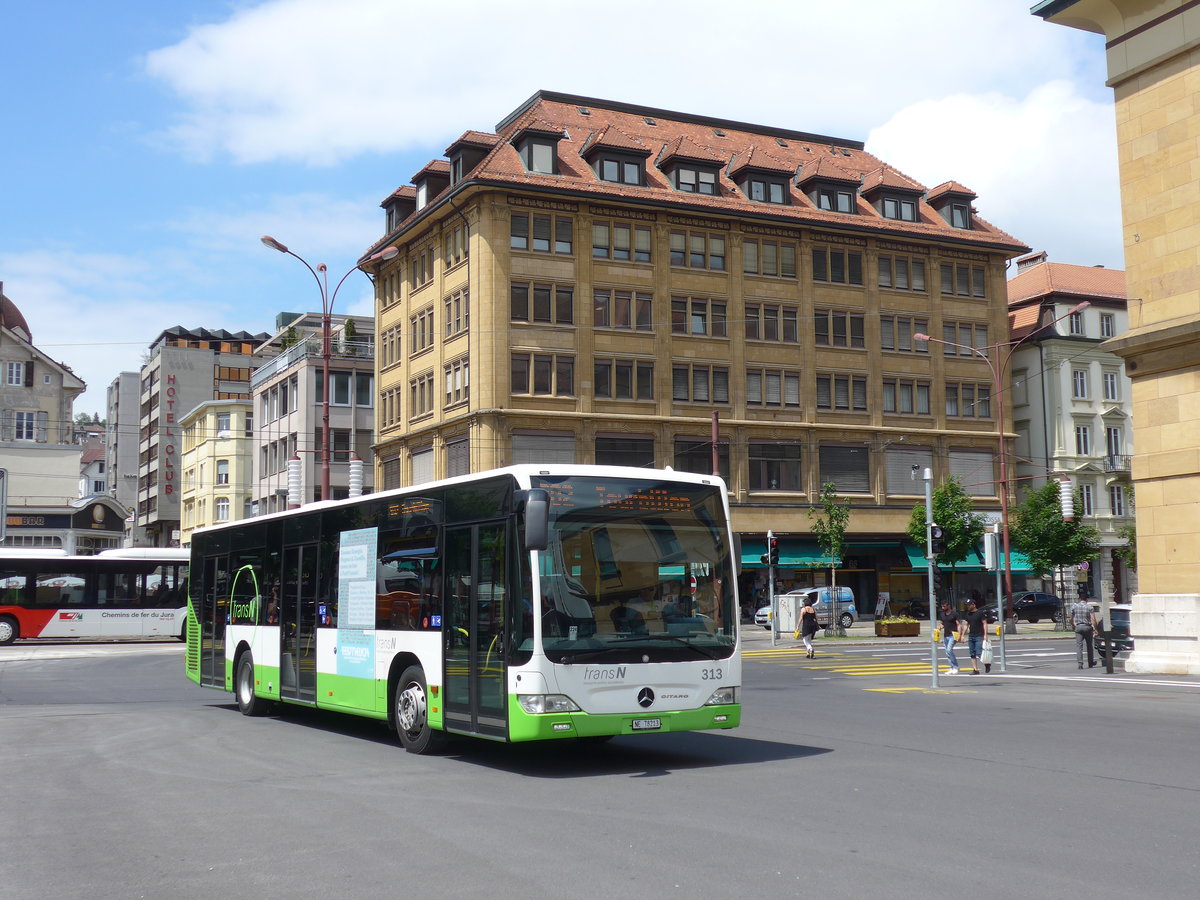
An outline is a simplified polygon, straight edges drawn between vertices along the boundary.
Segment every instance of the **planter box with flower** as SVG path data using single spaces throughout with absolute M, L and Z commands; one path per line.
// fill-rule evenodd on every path
M 920 624 L 918 620 L 910 617 L 885 617 L 874 621 L 876 636 L 893 637 L 903 637 L 918 636 L 920 632 Z

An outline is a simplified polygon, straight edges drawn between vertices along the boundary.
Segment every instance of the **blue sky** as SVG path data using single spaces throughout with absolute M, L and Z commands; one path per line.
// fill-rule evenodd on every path
M 270 233 L 313 263 L 327 262 L 333 281 L 383 232 L 379 202 L 467 129 L 488 130 L 536 90 L 548 89 L 863 140 L 867 149 L 928 186 L 954 178 L 977 192 L 979 214 L 1060 263 L 1123 265 L 1111 92 L 1104 85 L 1103 38 L 1051 25 L 1029 15 L 1029 0 L 846 0 L 840 3 L 694 0 L 595 4 L 559 0 L 550 16 L 509 0 L 461 0 L 437 19 L 422 19 L 432 7 L 398 0 L 305 0 L 88 3 L 50 0 L 39 5 L 11 4 L 5 15 L 5 52 L 0 57 L 0 282 L 28 319 L 36 345 L 73 368 L 90 385 L 75 411 L 103 413 L 105 387 L 119 371 L 138 369 L 150 341 L 171 325 L 270 332 L 277 312 L 320 308 L 315 283 L 298 262 L 262 247 L 258 236 Z M 353 275 L 337 300 L 336 311 L 371 315 L 370 283 Z

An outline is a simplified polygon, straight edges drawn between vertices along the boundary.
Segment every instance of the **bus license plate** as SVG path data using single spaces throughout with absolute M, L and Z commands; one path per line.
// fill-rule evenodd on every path
M 656 730 L 661 728 L 661 719 L 657 718 L 649 718 L 647 719 L 634 719 L 632 722 L 632 730 Z

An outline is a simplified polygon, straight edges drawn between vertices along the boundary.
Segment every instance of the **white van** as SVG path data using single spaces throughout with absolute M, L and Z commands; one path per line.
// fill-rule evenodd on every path
M 776 597 L 779 608 L 780 632 L 795 631 L 801 609 L 810 603 L 816 611 L 819 625 L 826 626 L 833 624 L 831 613 L 833 587 L 825 586 L 794 590 Z M 843 628 L 849 628 L 858 617 L 853 590 L 845 586 L 838 586 L 836 590 L 838 595 L 838 618 Z M 770 607 L 766 606 L 758 611 L 755 618 L 756 623 L 770 629 Z

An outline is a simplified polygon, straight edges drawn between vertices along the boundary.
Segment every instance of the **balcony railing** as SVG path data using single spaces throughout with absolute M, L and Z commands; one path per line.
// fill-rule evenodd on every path
M 315 335 L 301 340 L 253 371 L 251 378 L 251 390 L 256 389 L 271 378 L 308 358 L 320 358 L 322 354 L 321 349 L 321 336 Z M 356 359 L 371 361 L 374 357 L 374 343 L 369 341 L 351 341 L 333 339 L 331 343 L 331 359 Z
M 1104 457 L 1104 471 L 1110 473 L 1128 473 L 1131 467 L 1129 455 L 1112 455 Z

